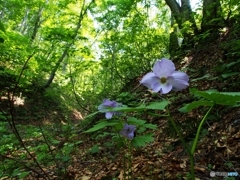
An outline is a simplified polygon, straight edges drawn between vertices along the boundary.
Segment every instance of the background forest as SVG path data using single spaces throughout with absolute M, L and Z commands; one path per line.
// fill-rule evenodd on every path
M 239 89 L 240 83 L 240 8 L 238 0 L 204 0 L 196 2 L 188 0 L 32 0 L 0 0 L 0 153 L 0 179 L 103 179 L 224 179 L 220 176 L 211 177 L 209 172 L 239 172 L 232 177 L 228 175 L 225 179 L 239 179 L 240 163 L 240 111 L 239 107 L 240 97 Z M 189 88 L 179 92 L 172 92 L 165 96 L 160 93 L 155 93 L 143 86 L 140 82 L 144 75 L 152 70 L 155 62 L 163 58 L 171 59 L 179 70 L 189 74 Z M 111 112 L 123 111 L 125 116 L 120 116 L 120 124 L 115 120 L 105 120 L 105 113 L 98 108 L 104 99 L 112 99 L 127 105 L 119 109 L 107 109 Z M 135 124 L 137 128 L 135 136 L 132 141 L 114 135 L 112 129 L 120 131 L 124 122 Z M 193 148 L 191 152 L 187 150 L 186 145 Z M 182 133 L 182 137 L 176 129 L 177 127 Z M 176 120 L 175 125 L 172 119 Z

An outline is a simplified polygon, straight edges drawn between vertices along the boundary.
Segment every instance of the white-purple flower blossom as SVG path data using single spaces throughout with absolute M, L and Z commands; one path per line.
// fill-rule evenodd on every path
M 119 114 L 119 112 L 114 112 L 112 111 L 106 112 L 107 109 L 112 108 L 118 107 L 122 106 L 122 104 L 115 101 L 112 101 L 108 99 L 104 99 L 102 104 L 99 105 L 98 108 L 99 111 L 105 112 L 105 116 L 107 119 L 111 119 L 114 114 Z
M 146 74 L 140 82 L 142 84 L 150 89 L 154 92 L 159 92 L 159 90 L 161 94 L 166 94 L 172 90 L 177 91 L 183 90 L 183 89 L 187 88 L 189 79 L 188 75 L 186 73 L 178 71 L 175 71 L 175 66 L 173 62 L 172 61 L 165 58 L 161 58 L 163 59 L 157 61 L 154 65 L 153 68 L 153 72 L 150 72 Z
M 136 129 L 136 127 L 137 126 L 133 125 L 124 124 L 124 125 L 123 129 L 119 132 L 122 136 L 128 138 L 130 140 L 132 140 L 134 137 L 134 133 Z

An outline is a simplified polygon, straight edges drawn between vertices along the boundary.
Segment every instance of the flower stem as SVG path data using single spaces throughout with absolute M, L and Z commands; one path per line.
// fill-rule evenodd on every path
M 191 150 L 191 154 L 193 155 L 195 151 L 198 141 L 201 130 L 201 129 L 207 118 L 207 117 L 212 109 L 214 105 L 212 105 L 207 112 L 201 121 L 198 127 L 197 133 L 192 146 Z
M 132 150 L 131 141 L 128 141 L 128 180 L 133 179 L 132 176 Z

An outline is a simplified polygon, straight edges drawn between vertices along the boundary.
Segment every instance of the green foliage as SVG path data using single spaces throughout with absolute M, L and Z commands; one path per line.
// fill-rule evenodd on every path
M 138 95 L 128 92 L 123 92 L 117 96 L 116 101 L 121 102 L 124 104 L 131 106 L 135 106 L 139 103 L 137 102 L 136 101 L 136 96 Z
M 140 147 L 144 147 L 147 146 L 145 145 L 154 141 L 153 134 L 146 134 L 144 135 L 136 136 L 131 142 L 132 146 L 136 148 Z
M 3 23 L 0 21 L 0 43 L 3 43 L 4 42 L 4 38 L 2 36 L 4 36 L 4 35 L 2 35 L 2 32 L 5 33 L 6 32 Z M 3 31 L 1 32 L 1 31 Z
M 195 101 L 189 104 L 187 104 L 178 110 L 181 112 L 187 113 L 188 112 L 192 111 L 192 110 L 201 106 L 212 106 L 214 103 L 210 101 L 198 100 L 200 101 Z
M 54 134 L 50 127 L 46 126 L 41 130 L 37 127 L 30 125 L 18 125 L 17 128 L 20 129 L 19 133 L 23 140 L 26 147 L 32 152 L 36 153 L 36 160 L 42 165 L 51 166 L 57 163 L 57 167 L 65 167 L 66 168 L 71 160 L 71 153 L 75 150 L 75 146 L 81 144 L 82 141 L 67 142 L 59 149 L 61 142 L 58 137 L 58 136 Z M 0 144 L 0 150 L 1 156 L 1 162 L 5 165 L 0 167 L 0 172 L 2 176 L 23 178 L 29 174 L 29 169 L 25 165 L 30 167 L 35 165 L 29 158 L 24 149 L 16 138 L 16 137 L 9 128 L 8 123 L 6 122 L 0 122 L 0 133 L 1 137 Z M 11 153 L 13 158 L 7 159 L 4 157 Z M 43 134 L 47 138 L 45 139 L 43 138 Z
M 0 30 L 4 32 L 5 33 L 6 32 L 3 24 L 1 20 L 0 23 Z
M 108 126 L 114 126 L 119 124 L 119 122 L 115 121 L 111 121 L 109 122 L 108 120 L 104 120 L 104 121 L 97 123 L 99 124 L 93 125 L 95 126 L 91 128 L 84 132 L 88 133 L 92 132 L 97 131 L 104 128 Z
M 239 75 L 239 72 L 235 72 L 237 71 L 233 69 L 237 67 L 240 67 L 240 60 L 236 60 L 238 61 L 234 61 L 229 63 L 225 63 L 215 68 L 216 72 L 221 73 L 221 77 L 224 79 L 237 75 Z
M 200 106 L 213 106 L 214 104 L 227 105 L 233 105 L 231 106 L 237 105 L 240 101 L 240 93 L 238 92 L 225 92 L 207 91 L 199 91 L 195 89 L 191 89 L 190 92 L 196 96 L 199 97 L 206 99 L 207 100 L 201 100 L 195 101 L 186 105 L 179 109 L 179 111 L 184 112 L 189 112 L 196 108 L 197 108 Z
M 97 145 L 95 145 L 88 151 L 92 154 L 100 153 L 99 152 L 99 146 Z

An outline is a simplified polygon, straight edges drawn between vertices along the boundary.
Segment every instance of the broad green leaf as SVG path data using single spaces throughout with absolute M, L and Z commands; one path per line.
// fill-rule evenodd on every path
M 162 101 L 160 102 L 154 102 L 147 106 L 146 109 L 151 109 L 160 110 L 164 110 L 167 105 L 171 103 L 168 101 Z
M 219 92 L 203 91 L 199 91 L 195 89 L 191 89 L 193 90 L 190 90 L 193 94 L 204 98 L 213 102 L 216 104 L 225 105 L 236 105 L 238 101 L 239 103 L 240 101 L 240 92 Z
M 201 101 L 195 101 L 191 103 L 187 104 L 179 109 L 179 111 L 184 113 L 192 111 L 194 109 L 199 107 L 200 106 L 212 106 L 214 103 L 210 101 L 203 101 L 199 100 Z
M 240 92 L 221 92 L 221 94 L 235 96 L 240 96 Z
M 136 136 L 131 142 L 133 147 L 142 147 L 146 146 L 146 144 L 154 141 L 153 134 L 144 134 L 146 135 Z
M 141 120 L 134 117 L 128 117 L 128 122 L 129 124 L 142 125 L 146 123 L 146 121 L 145 120 Z
M 119 124 L 119 122 L 108 120 L 107 121 L 103 121 L 95 125 L 91 128 L 84 132 L 88 133 L 92 132 L 97 131 L 104 128 L 108 126 L 114 126 L 118 124 Z

